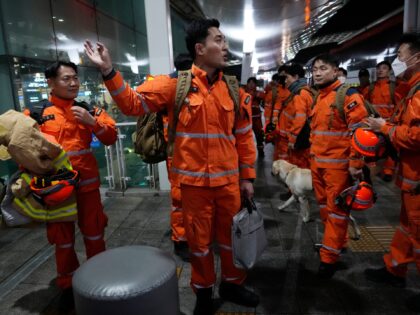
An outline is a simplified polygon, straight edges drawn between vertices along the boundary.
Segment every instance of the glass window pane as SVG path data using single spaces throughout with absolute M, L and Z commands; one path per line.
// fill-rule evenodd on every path
M 134 18 L 132 1 L 110 0 L 105 0 L 107 1 L 101 0 L 103 1 L 97 1 L 97 7 L 98 12 L 102 13 L 110 18 L 119 22 L 120 23 L 125 25 L 130 28 L 134 28 L 134 24 L 133 20 Z
M 90 64 L 86 61 L 88 60 L 84 53 L 83 43 L 86 39 L 97 40 L 96 30 L 95 13 L 93 7 L 89 5 L 75 1 L 67 1 L 53 0 L 53 18 L 57 42 L 57 47 L 58 55 L 60 60 L 69 60 L 77 64 Z
M 146 36 L 147 32 L 146 24 L 145 9 L 144 0 L 133 0 L 133 7 L 135 26 L 136 31 L 137 31 Z
M 50 4 L 49 0 L 39 0 L 35 1 L 15 0 L 14 1 L 2 0 L 1 3 L 3 12 L 2 12 L 4 23 L 7 45 L 9 50 L 9 54 L 24 57 L 37 58 L 49 60 L 56 60 L 56 50 L 52 26 Z
M 179 53 L 183 53 L 188 52 L 185 42 L 185 37 L 186 35 L 185 30 L 186 24 L 172 9 L 171 11 L 171 21 L 172 37 L 173 47 L 174 59 Z
M 99 40 L 105 44 L 109 50 L 113 62 L 120 70 L 127 71 L 138 72 L 138 66 L 136 60 L 136 50 L 135 35 L 133 30 L 102 14 L 98 13 L 97 17 L 98 25 Z

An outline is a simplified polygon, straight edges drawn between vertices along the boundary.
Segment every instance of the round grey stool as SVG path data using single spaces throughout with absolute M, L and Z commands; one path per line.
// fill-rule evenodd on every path
M 73 279 L 73 286 L 76 314 L 81 315 L 175 315 L 179 315 L 179 305 L 176 267 L 174 259 L 168 254 L 159 249 L 147 246 L 126 246 L 108 250 L 93 257 L 84 263 L 75 273 Z

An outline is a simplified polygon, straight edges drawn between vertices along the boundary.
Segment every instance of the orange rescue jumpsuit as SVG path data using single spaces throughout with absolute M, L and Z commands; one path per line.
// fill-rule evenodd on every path
M 182 207 L 180 185 L 172 178 L 171 173 L 172 157 L 168 157 L 166 161 L 167 170 L 168 174 L 168 178 L 170 182 L 171 188 L 171 206 L 170 223 L 172 232 L 171 237 L 172 241 L 177 242 L 182 241 L 186 241 L 185 228 L 184 229 Z M 169 117 L 166 115 L 163 116 L 164 130 L 164 135 L 167 142 L 168 140 L 168 135 Z
M 373 87 L 369 86 L 365 88 L 363 92 L 363 96 L 371 103 L 380 115 L 380 116 L 386 120 L 389 120 L 393 113 L 394 109 L 395 102 L 392 98 L 390 86 L 391 82 L 386 79 L 384 80 L 379 80 L 374 83 Z M 388 157 L 385 162 L 383 166 L 383 175 L 393 175 L 396 167 L 396 162 L 390 157 Z
M 254 163 L 257 158 L 253 139 L 250 100 L 251 96 L 240 90 L 240 112 L 235 120 L 234 104 L 229 94 L 228 88 L 222 77 L 222 71 L 213 83 L 209 83 L 206 72 L 193 65 L 191 69 L 193 76 L 191 89 L 180 111 L 176 132 L 172 169 L 173 178 L 181 184 L 182 203 L 187 239 L 190 248 L 192 270 L 191 285 L 194 290 L 213 286 L 216 280 L 212 247 L 214 238 L 218 243 L 220 250 L 222 280 L 238 284 L 242 283 L 246 276 L 246 272 L 233 266 L 231 243 L 231 225 L 233 216 L 239 211 L 241 204 L 239 186 L 239 179 L 255 179 Z M 172 120 L 177 78 L 167 76 L 156 76 L 155 80 L 146 82 L 134 91 L 124 82 L 120 72 L 110 74 L 105 83 L 112 96 L 123 112 L 128 115 L 141 115 L 150 111 L 157 111 L 167 108 L 170 121 Z
M 255 136 L 258 150 L 261 151 L 264 149 L 264 133 L 262 119 L 260 104 L 264 98 L 264 94 L 263 92 L 259 92 L 256 90 L 246 90 L 248 89 L 244 90 L 251 95 L 252 99 L 252 126 Z
M 390 122 L 388 122 L 382 127 L 381 132 L 388 137 L 393 145 L 399 152 L 400 159 L 399 161 L 400 165 L 396 183 L 401 189 L 401 201 L 400 225 L 396 230 L 390 248 L 390 252 L 383 257 L 388 270 L 395 275 L 403 277 L 407 274 L 407 263 L 415 262 L 417 267 L 418 272 L 420 272 L 420 172 L 420 163 L 419 165 L 420 154 L 420 88 L 410 97 L 397 105 L 395 118 Z M 420 83 L 420 73 L 416 73 L 408 82 L 411 88 Z
M 80 180 L 77 190 L 78 225 L 82 233 L 85 245 L 87 259 L 105 250 L 104 231 L 107 224 L 107 217 L 103 211 L 99 189 L 100 183 L 99 173 L 96 160 L 90 147 L 93 133 L 104 145 L 112 145 L 117 140 L 117 133 L 114 120 L 103 110 L 95 107 L 95 117 L 96 123 L 93 127 L 89 127 L 76 121 L 71 110 L 74 100 L 65 100 L 52 95 L 49 100 L 53 105 L 44 109 L 43 116 L 54 115 L 53 119 L 45 121 L 39 128 L 42 132 L 53 136 L 66 152 L 74 169 L 79 172 Z M 72 275 L 79 266 L 79 262 L 74 248 L 75 236 L 75 227 L 74 222 L 56 222 L 47 224 L 47 236 L 50 243 L 55 245 L 55 251 L 57 271 L 57 285 L 63 289 L 71 287 Z M 29 110 L 24 112 L 29 116 Z
M 284 106 L 283 113 L 286 119 L 286 130 L 288 139 L 288 143 L 295 144 L 297 137 L 308 119 L 310 114 L 313 101 L 312 94 L 307 90 L 301 89 L 299 94 L 293 96 L 290 102 Z M 289 162 L 301 168 L 310 168 L 309 152 L 309 148 L 305 149 L 289 149 Z M 306 85 L 305 88 L 310 89 Z
M 335 199 L 342 191 L 350 186 L 349 179 L 350 175 L 348 170 L 349 166 L 359 168 L 363 167 L 363 161 L 357 156 L 350 143 L 351 137 L 351 131 L 360 126 L 362 121 L 368 115 L 363 103 L 363 97 L 354 89 L 349 89 L 345 98 L 344 109 L 346 121 L 342 120 L 337 109 L 330 105 L 335 103 L 336 91 L 341 84 L 337 79 L 330 85 L 321 89 L 315 105 L 311 113 L 311 148 L 310 146 L 312 180 L 315 193 L 320 209 L 321 218 L 325 225 L 325 229 L 320 256 L 322 262 L 331 264 L 336 262 L 346 240 L 349 213 L 335 204 Z

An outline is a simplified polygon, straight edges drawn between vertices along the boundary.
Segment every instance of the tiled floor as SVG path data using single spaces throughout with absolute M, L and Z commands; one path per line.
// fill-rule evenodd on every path
M 214 295 L 219 305 L 219 314 L 257 314 L 261 315 L 296 314 L 409 314 L 404 305 L 405 298 L 420 291 L 420 278 L 417 274 L 414 266 L 410 266 L 406 289 L 399 289 L 369 282 L 363 277 L 363 270 L 368 267 L 381 265 L 383 252 L 387 249 L 393 229 L 398 225 L 399 211 L 399 192 L 393 184 L 375 180 L 375 186 L 379 197 L 375 207 L 366 212 L 352 214 L 361 226 L 362 240 L 350 242 L 348 251 L 342 257 L 339 270 L 331 281 L 321 281 L 316 275 L 319 259 L 313 245 L 321 240 L 323 232 L 316 204 L 312 198 L 311 206 L 313 219 L 307 223 L 303 223 L 294 205 L 282 212 L 276 209 L 281 202 L 278 196 L 286 190 L 271 174 L 270 148 L 266 148 L 266 158 L 258 161 L 258 178 L 255 183 L 256 200 L 264 216 L 269 245 L 255 268 L 249 274 L 246 285 L 260 295 L 261 303 L 255 310 L 220 301 L 216 289 Z M 0 314 L 10 315 L 43 314 L 49 315 L 60 314 L 57 310 L 58 289 L 54 285 L 55 268 L 53 250 L 46 241 L 45 230 L 42 225 L 33 225 L 28 227 L 0 229 Z M 109 248 L 132 244 L 150 245 L 172 252 L 169 227 L 169 197 L 166 193 L 155 196 L 137 195 L 131 191 L 130 197 L 104 198 L 105 210 L 109 217 L 109 225 L 106 231 L 107 244 Z M 185 315 L 192 314 L 195 298 L 189 286 L 190 266 L 177 258 L 181 312 Z M 83 243 L 78 236 L 76 246 L 81 260 L 85 260 Z

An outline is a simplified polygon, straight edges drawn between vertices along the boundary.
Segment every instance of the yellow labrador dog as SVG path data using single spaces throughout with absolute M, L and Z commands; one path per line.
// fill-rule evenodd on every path
M 273 162 L 272 169 L 272 175 L 278 175 L 281 181 L 287 185 L 293 195 L 283 204 L 278 207 L 279 210 L 283 210 L 295 201 L 298 201 L 300 208 L 300 213 L 304 222 L 308 222 L 310 219 L 310 209 L 307 196 L 313 190 L 312 183 L 311 171 L 308 169 L 303 169 L 299 168 L 295 165 L 288 162 L 280 159 Z
M 279 210 L 283 210 L 295 201 L 299 201 L 300 211 L 303 222 L 308 222 L 310 219 L 310 209 L 307 196 L 313 191 L 311 171 L 308 169 L 299 168 L 295 165 L 281 159 L 273 162 L 272 167 L 272 175 L 278 175 L 281 181 L 287 185 L 293 195 L 283 204 L 278 207 Z M 361 231 L 354 217 L 349 215 L 350 225 L 353 230 L 353 239 L 357 240 L 360 239 Z

